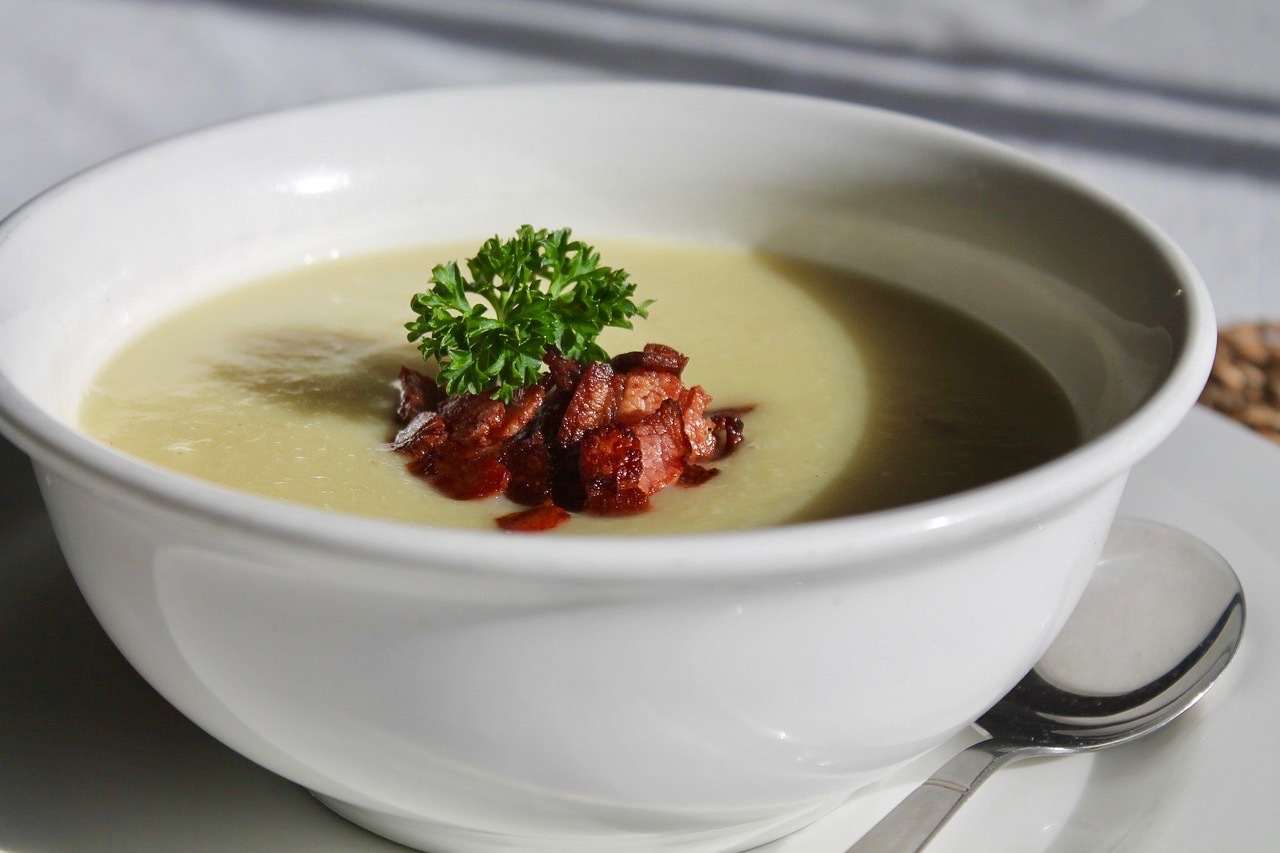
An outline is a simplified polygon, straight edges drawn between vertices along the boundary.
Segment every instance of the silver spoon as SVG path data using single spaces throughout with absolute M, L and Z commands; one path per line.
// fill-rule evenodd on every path
M 1061 633 L 1031 672 L 975 724 L 990 737 L 965 749 L 941 767 L 869 831 L 848 853 L 903 853 L 920 850 L 993 771 L 1014 759 L 1089 751 L 1125 743 L 1164 726 L 1196 702 L 1224 670 L 1239 645 L 1245 622 L 1244 592 L 1233 570 L 1218 554 L 1194 537 L 1153 522 L 1120 519 L 1114 526 L 1090 585 Z

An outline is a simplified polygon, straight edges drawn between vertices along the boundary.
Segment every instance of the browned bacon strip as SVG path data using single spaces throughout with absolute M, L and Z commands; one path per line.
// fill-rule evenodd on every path
M 589 432 L 583 439 L 579 463 L 582 483 L 586 493 L 586 511 L 612 515 L 639 511 L 647 506 L 647 496 L 639 487 L 643 471 L 643 453 L 640 442 L 632 429 L 623 425 L 611 424 Z
M 719 474 L 719 468 L 707 467 L 696 464 L 688 464 L 680 478 L 679 483 L 686 486 L 695 486 L 703 484 L 715 476 Z
M 449 397 L 440 407 L 439 411 L 448 427 L 451 440 L 463 447 L 481 447 L 491 443 L 499 432 L 506 417 L 506 407 L 500 402 L 479 393 Z
M 528 506 L 536 506 L 552 499 L 551 480 L 551 459 L 542 432 L 535 430 L 530 430 L 506 441 L 497 458 L 510 471 L 510 480 L 505 491 L 506 496 L 515 503 Z
M 570 519 L 570 513 L 560 507 L 553 504 L 544 504 L 511 513 L 501 516 L 496 520 L 499 527 L 505 530 L 517 532 L 539 532 L 551 529 Z
M 588 432 L 602 427 L 613 421 L 617 408 L 617 394 L 614 384 L 614 374 L 609 364 L 596 362 L 587 366 L 572 396 L 557 435 L 557 440 L 562 447 L 570 447 L 581 443 Z
M 400 397 L 396 415 L 402 424 L 407 424 L 417 415 L 423 412 L 436 410 L 444 398 L 444 394 L 433 379 L 408 367 L 402 366 L 399 372 Z
M 617 424 L 611 424 L 592 431 L 584 438 L 580 451 L 579 468 L 588 496 L 604 490 L 616 492 L 637 487 L 642 473 L 643 457 L 640 442 L 631 428 Z
M 621 392 L 616 409 L 616 419 L 622 423 L 636 423 L 643 418 L 656 412 L 666 399 L 679 399 L 685 389 L 678 376 L 669 372 L 644 369 L 637 369 L 621 375 Z
M 721 442 L 720 457 L 727 456 L 736 450 L 743 440 L 744 425 L 741 418 L 733 415 L 719 414 L 712 417 L 718 432 L 723 435 Z
M 503 420 L 493 438 L 497 441 L 506 441 L 514 437 L 531 422 L 541 409 L 547 390 L 538 384 L 516 389 L 511 403 L 506 405 Z
M 624 353 L 612 358 L 611 364 L 616 373 L 626 373 L 635 370 L 651 370 L 667 372 L 679 377 L 688 361 L 688 357 L 671 348 L 661 344 L 648 343 L 642 351 Z
M 641 471 L 635 487 L 645 495 L 651 495 L 679 479 L 685 469 L 685 460 L 689 453 L 689 443 L 685 436 L 680 404 L 674 400 L 668 399 L 663 401 L 658 411 L 644 418 L 631 428 L 638 443 L 641 455 Z
M 689 444 L 690 450 L 688 460 L 694 462 L 712 459 L 716 454 L 718 444 L 715 433 L 716 426 L 714 420 L 704 414 L 706 404 L 713 398 L 700 386 L 693 386 L 682 395 L 681 402 L 684 432 Z
M 582 369 L 577 361 L 564 357 L 556 347 L 549 347 L 542 360 L 548 365 L 549 375 L 556 387 L 563 391 L 572 392 L 581 378 Z
M 448 439 L 448 430 L 444 420 L 436 411 L 421 411 L 400 430 L 392 440 L 392 449 L 419 458 L 438 449 Z
M 463 448 L 452 452 L 440 452 L 435 459 L 432 472 L 434 485 L 448 497 L 459 500 L 470 500 L 490 497 L 502 493 L 506 488 L 510 478 L 509 470 L 497 460 L 495 452 L 490 447 L 477 451 Z M 451 442 L 443 449 L 447 451 L 458 446 Z
M 629 489 L 616 493 L 602 493 L 588 498 L 585 510 L 594 514 L 604 516 L 616 516 L 636 514 L 647 511 L 650 506 L 649 497 L 637 489 Z

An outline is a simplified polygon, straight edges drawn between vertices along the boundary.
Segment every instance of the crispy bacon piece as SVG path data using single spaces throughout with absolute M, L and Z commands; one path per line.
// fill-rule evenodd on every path
M 606 363 L 591 363 L 583 372 L 566 410 L 556 438 L 562 447 L 570 447 L 581 443 L 588 432 L 605 426 L 614 420 L 618 405 L 618 395 L 612 368 Z
M 644 457 L 641 441 L 630 427 L 619 424 L 610 424 L 587 434 L 583 441 L 579 462 L 582 482 L 586 493 L 585 510 L 602 515 L 620 515 L 641 512 L 648 508 L 648 494 L 641 489 L 640 485 L 644 472 Z
M 631 428 L 620 424 L 611 424 L 592 431 L 584 437 L 580 451 L 579 467 L 581 478 L 587 493 L 589 506 L 593 496 L 603 492 L 618 492 L 638 488 L 643 470 L 643 455 L 639 439 Z
M 719 474 L 719 468 L 709 467 L 696 464 L 690 464 L 686 466 L 679 480 L 679 484 L 687 486 L 694 486 L 701 485 Z
M 553 504 L 543 504 L 501 516 L 496 520 L 499 527 L 505 530 L 517 532 L 539 532 L 551 529 L 567 521 L 571 517 L 569 512 L 562 508 Z
M 549 347 L 543 358 L 543 362 L 548 365 L 550 378 L 561 391 L 572 392 L 580 380 L 583 370 L 577 361 L 563 356 L 557 348 Z
M 506 405 L 485 393 L 445 397 L 433 379 L 406 367 L 400 370 L 400 401 L 395 414 L 401 425 L 390 446 L 411 458 L 405 465 L 411 472 L 430 480 L 441 492 L 455 499 L 476 499 L 500 494 L 527 508 L 497 518 L 499 528 L 514 531 L 542 531 L 558 526 L 576 511 L 615 516 L 646 511 L 652 495 L 671 484 L 698 485 L 717 475 L 718 469 L 699 464 L 733 452 L 742 442 L 742 416 L 750 407 L 706 411 L 712 397 L 700 386 L 685 387 L 680 377 L 688 359 L 672 348 L 650 343 L 641 351 L 621 354 L 608 363 L 581 364 L 550 348 L 543 358 L 550 370 L 537 383 L 518 390 Z
M 432 378 L 410 368 L 402 366 L 399 372 L 399 383 L 400 393 L 397 416 L 401 424 L 406 424 L 413 420 L 420 413 L 436 410 L 444 398 L 443 392 Z
M 683 427 L 690 449 L 688 457 L 689 463 L 712 459 L 716 454 L 718 444 L 715 432 L 716 425 L 713 419 L 705 415 L 705 408 L 712 398 L 701 386 L 693 386 L 682 395 L 681 400 Z
M 642 351 L 624 353 L 611 359 L 611 365 L 616 373 L 626 373 L 635 370 L 650 370 L 667 372 L 679 377 L 688 361 L 688 357 L 671 348 L 661 344 L 648 343 Z
M 435 457 L 431 472 L 434 485 L 448 497 L 459 500 L 471 500 L 490 497 L 502 493 L 506 488 L 510 479 L 510 471 L 498 461 L 495 448 L 484 448 L 477 450 L 461 447 L 451 440 Z
M 656 412 L 666 399 L 679 399 L 685 389 L 678 376 L 669 372 L 644 369 L 638 369 L 621 375 L 621 393 L 617 405 L 616 419 L 622 423 L 635 423 Z
M 641 452 L 641 472 L 636 487 L 647 496 L 680 479 L 686 467 L 686 459 L 689 454 L 689 443 L 686 437 L 680 406 L 673 398 L 663 401 L 658 411 L 636 423 L 632 428 Z
M 537 506 L 552 499 L 551 478 L 551 460 L 543 435 L 539 430 L 529 430 L 506 441 L 497 458 L 510 472 L 510 479 L 505 491 L 506 496 L 515 503 L 528 506 Z
M 726 414 L 717 414 L 710 419 L 716 424 L 716 431 L 724 437 L 719 441 L 720 449 L 719 453 L 721 457 L 729 455 L 735 451 L 743 440 L 744 425 L 742 419 L 736 415 Z
M 419 458 L 438 449 L 448 439 L 448 430 L 444 420 L 436 411 L 420 411 L 401 429 L 392 440 L 392 449 Z
M 464 447 L 476 447 L 487 446 L 500 431 L 506 416 L 506 407 L 500 402 L 480 394 L 451 396 L 439 407 L 439 412 L 447 425 L 451 439 Z
M 637 489 L 628 489 L 617 493 L 606 492 L 589 497 L 585 506 L 585 510 L 594 514 L 604 516 L 615 516 L 636 514 L 647 511 L 650 506 L 649 497 Z
M 512 438 L 522 431 L 531 422 L 541 409 L 547 390 L 538 384 L 516 389 L 511 403 L 506 405 L 503 419 L 496 433 L 496 440 L 505 441 Z

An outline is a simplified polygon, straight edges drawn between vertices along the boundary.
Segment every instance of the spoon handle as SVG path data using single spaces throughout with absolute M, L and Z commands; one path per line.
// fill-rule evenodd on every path
M 895 807 L 850 849 L 847 853 L 908 853 L 921 850 L 977 787 L 996 769 L 1022 752 L 1021 748 L 993 740 L 987 740 L 975 744 L 957 754 Z

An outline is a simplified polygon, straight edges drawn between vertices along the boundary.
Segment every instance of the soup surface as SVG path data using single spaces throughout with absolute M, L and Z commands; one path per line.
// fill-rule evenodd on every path
M 647 514 L 608 518 L 579 515 L 552 534 L 683 532 L 773 525 L 887 508 L 965 490 L 1020 471 L 1067 451 L 1079 441 L 1076 419 L 1061 389 L 1035 361 L 1005 338 L 948 308 L 889 285 L 797 260 L 720 247 L 600 242 L 603 263 L 628 269 L 640 299 L 657 300 L 635 330 L 606 330 L 600 342 L 613 355 L 659 341 L 691 357 L 684 378 L 713 394 L 712 409 L 753 404 L 739 452 L 717 463 L 722 473 L 701 486 L 663 489 Z M 403 334 L 411 294 L 426 289 L 433 264 L 472 255 L 479 241 L 318 263 L 239 288 L 186 310 L 133 338 L 96 376 L 82 403 L 81 423 L 89 433 L 118 449 L 182 473 L 263 495 L 342 511 L 433 525 L 494 529 L 494 517 L 517 508 L 502 498 L 454 502 L 405 470 L 405 457 L 388 450 L 397 398 L 394 380 L 402 363 L 432 372 Z

